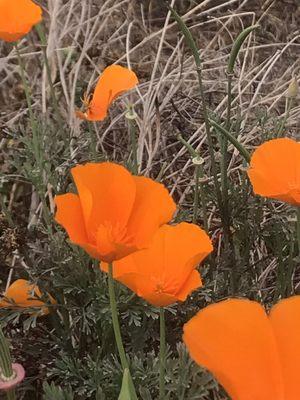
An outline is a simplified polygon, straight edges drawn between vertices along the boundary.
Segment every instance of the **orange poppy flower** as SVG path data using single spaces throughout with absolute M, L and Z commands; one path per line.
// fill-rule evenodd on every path
M 36 298 L 42 296 L 41 292 L 37 285 L 31 283 L 26 280 L 22 279 L 18 279 L 11 284 L 4 294 L 3 298 L 0 302 L 0 307 L 5 308 L 40 308 L 39 314 L 44 315 L 49 313 L 49 309 L 45 305 L 43 301 Z M 52 304 L 56 303 L 54 299 L 48 294 Z
M 208 306 L 202 310 L 184 326 L 184 332 L 183 339 L 188 348 L 192 358 L 198 363 L 212 372 L 233 400 L 295 400 L 299 398 L 300 389 L 299 370 L 300 348 L 300 296 L 294 296 L 279 302 L 274 306 L 268 316 L 262 306 L 256 302 L 244 299 L 230 299 Z
M 0 39 L 8 42 L 12 42 L 16 41 L 28 33 L 32 28 L 32 27 L 40 22 L 42 18 L 42 9 L 36 4 L 30 0 L 0 0 Z
M 83 104 L 85 107 L 85 111 L 77 111 L 76 114 L 79 118 L 92 121 L 102 121 L 107 115 L 108 109 L 114 100 L 124 92 L 134 88 L 138 83 L 138 78 L 134 72 L 126 68 L 119 65 L 111 65 L 105 69 L 99 79 L 91 99 L 87 95 L 83 100 Z
M 267 197 L 283 201 L 295 205 L 300 205 L 300 143 L 288 138 L 279 138 L 264 143 L 256 149 L 252 156 L 248 173 L 250 179 L 255 193 Z
M 122 258 L 135 251 L 147 246 L 158 227 L 171 220 L 176 208 L 175 204 L 165 187 L 149 178 L 138 176 L 133 176 L 130 172 L 120 165 L 108 162 L 102 163 L 89 163 L 72 168 L 72 174 L 79 194 L 68 194 L 56 196 L 55 200 L 57 206 L 56 221 L 65 228 L 72 242 L 81 246 L 93 257 L 103 261 L 110 262 Z
M 184 301 L 191 292 L 202 285 L 200 274 L 196 269 L 197 265 L 213 250 L 211 241 L 207 234 L 196 225 L 187 223 L 181 223 L 175 226 L 165 225 L 158 229 L 154 236 L 150 247 L 135 253 L 114 263 L 113 268 L 113 277 L 128 287 L 139 296 L 145 299 L 154 306 L 163 307 L 174 303 L 178 301 Z M 108 270 L 108 264 L 101 264 L 101 268 L 106 271 Z

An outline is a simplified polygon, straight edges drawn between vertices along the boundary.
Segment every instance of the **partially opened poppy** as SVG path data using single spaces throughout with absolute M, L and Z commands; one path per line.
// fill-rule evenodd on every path
M 42 9 L 36 4 L 30 0 L 0 0 L 0 39 L 8 42 L 12 42 L 16 41 L 28 33 L 32 28 L 32 27 L 40 22 L 42 18 Z
M 42 295 L 40 290 L 37 285 L 33 284 L 26 280 L 22 279 L 18 279 L 11 284 L 4 294 L 0 302 L 0 308 L 33 308 L 38 309 L 39 314 L 44 315 L 49 313 L 49 309 L 45 306 L 45 302 L 39 299 Z M 48 297 L 52 304 L 56 303 L 54 299 L 48 294 Z
M 266 142 L 257 148 L 253 154 L 251 159 L 250 166 L 248 170 L 248 175 L 253 186 L 254 192 L 259 195 L 283 201 L 298 206 L 300 205 L 300 143 L 288 138 L 280 138 Z
M 202 285 L 200 274 L 196 269 L 197 265 L 213 250 L 211 241 L 207 234 L 200 228 L 196 225 L 187 223 L 181 223 L 175 226 L 165 225 L 158 229 L 154 236 L 151 244 L 148 248 L 135 253 L 114 263 L 113 270 L 113 277 L 155 306 L 162 307 L 172 304 L 178 301 L 184 301 L 191 292 Z M 101 268 L 106 271 L 108 270 L 108 264 L 101 264 Z
M 92 121 L 102 121 L 107 115 L 108 109 L 114 100 L 123 93 L 135 87 L 138 83 L 138 78 L 134 72 L 126 68 L 119 65 L 111 65 L 106 68 L 101 75 L 97 83 L 94 93 L 90 98 L 85 96 L 83 103 L 85 110 L 76 112 L 76 114 L 79 118 Z
M 256 302 L 243 299 L 230 299 L 208 306 L 202 310 L 185 325 L 183 338 L 192 358 L 199 364 L 211 371 L 233 400 L 299 400 L 300 387 L 299 372 L 300 342 L 300 296 L 293 296 L 280 302 L 272 308 L 269 317 L 261 305 Z
M 93 257 L 103 261 L 110 262 L 120 259 L 137 250 L 147 247 L 155 231 L 163 224 L 170 221 L 176 209 L 175 204 L 165 187 L 149 178 L 138 176 L 133 176 L 130 172 L 120 165 L 108 162 L 102 163 L 89 163 L 72 168 L 72 174 L 78 191 L 78 195 L 70 193 L 56 196 L 55 200 L 57 206 L 56 221 L 65 228 L 72 242 L 82 247 Z

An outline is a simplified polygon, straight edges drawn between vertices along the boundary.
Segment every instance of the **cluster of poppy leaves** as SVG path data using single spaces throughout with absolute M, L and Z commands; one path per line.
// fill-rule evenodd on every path
M 189 223 L 169 224 L 177 208 L 166 188 L 161 184 L 143 176 L 134 176 L 122 166 L 111 162 L 100 163 L 89 163 L 72 168 L 72 174 L 79 194 L 70 193 L 56 196 L 56 221 L 65 228 L 71 241 L 84 249 L 90 256 L 99 260 L 101 270 L 108 271 L 108 265 L 113 263 L 113 277 L 154 306 L 163 307 L 186 299 L 189 294 L 202 285 L 201 277 L 196 268 L 213 249 L 211 241 L 206 232 L 196 225 Z M 300 356 L 300 296 L 293 296 L 279 302 L 268 316 L 263 307 L 256 302 L 245 299 L 228 299 L 206 307 L 184 325 L 183 339 L 193 359 L 213 373 L 233 400 L 295 400 L 299 398 L 300 386 L 297 367 Z M 300 207 L 300 143 L 288 138 L 279 138 L 263 143 L 254 152 L 247 172 L 255 193 Z M 139 80 L 133 71 L 118 65 L 111 65 L 104 70 L 98 81 L 93 95 L 84 99 L 84 109 L 75 111 L 78 117 L 89 121 L 99 121 L 104 119 L 112 102 L 121 94 L 135 87 Z M 30 0 L 0 0 L 0 39 L 13 43 L 29 32 L 42 18 L 42 9 Z M 11 284 L 4 294 L 0 306 L 8 308 L 36 308 L 41 316 L 50 311 L 46 303 L 40 299 L 42 293 L 36 285 L 20 278 Z M 48 295 L 49 303 L 56 304 L 55 299 Z

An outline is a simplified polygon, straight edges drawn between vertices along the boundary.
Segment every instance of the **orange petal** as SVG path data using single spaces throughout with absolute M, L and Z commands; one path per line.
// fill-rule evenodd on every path
M 34 299 L 34 297 L 41 297 L 41 292 L 37 286 L 23 279 L 18 279 L 10 285 L 4 295 L 5 299 L 2 299 L 0 303 L 0 307 L 10 307 L 33 308 L 35 307 L 42 308 L 42 314 L 46 314 L 50 311 L 45 307 L 45 303 L 40 300 Z M 55 305 L 55 300 L 50 296 L 51 303 Z
M 114 274 L 114 278 L 121 282 L 153 305 L 162 307 L 174 303 L 179 300 L 184 301 L 188 294 L 201 285 L 201 281 L 199 273 L 193 270 L 202 259 L 213 249 L 209 238 L 204 231 L 195 225 L 186 223 L 182 223 L 175 226 L 164 225 L 158 229 L 154 235 L 149 248 L 138 251 L 114 263 L 113 270 Z M 104 264 L 101 268 L 107 271 L 107 266 Z
M 208 254 L 212 252 L 213 248 L 210 238 L 200 227 L 194 224 L 184 222 L 174 226 L 165 225 L 165 243 L 164 252 L 165 262 L 164 269 L 166 274 L 172 278 L 174 284 L 179 290 L 186 282 L 191 272 Z
M 0 0 L 0 39 L 4 40 L 8 42 L 12 42 L 16 41 L 25 35 L 31 30 L 33 26 L 40 22 L 42 18 L 42 10 L 40 7 L 30 0 L 20 0 L 16 1 L 6 0 Z
M 124 229 L 131 213 L 135 198 L 136 190 L 136 186 L 133 177 L 125 168 L 120 165 L 108 162 L 102 163 L 88 163 L 84 165 L 79 165 L 72 169 L 72 174 L 77 187 L 83 212 L 87 234 L 90 243 L 97 243 L 98 228 L 102 225 L 107 226 L 108 229 L 112 229 L 112 233 L 116 242 L 123 242 Z
M 72 242 L 79 244 L 88 242 L 82 210 L 80 201 L 78 195 L 70 193 L 63 195 L 59 195 L 55 197 L 55 203 L 57 207 L 55 218 L 56 221 L 65 228 Z
M 118 232 L 116 233 L 113 232 L 113 228 L 109 229 L 108 227 L 102 225 L 98 228 L 97 237 L 97 245 L 98 259 L 109 263 L 123 258 L 127 256 L 133 252 L 137 250 L 137 248 L 129 243 L 122 243 L 121 239 L 118 239 Z
M 270 315 L 270 320 L 276 337 L 283 374 L 283 378 L 285 386 L 285 399 L 290 400 L 298 400 L 300 391 L 299 371 L 300 349 L 300 296 L 293 296 L 280 302 L 272 308 Z
M 248 173 L 250 179 L 255 193 L 261 195 L 293 203 L 297 202 L 293 198 L 293 192 L 300 197 L 300 144 L 293 140 L 286 138 L 281 138 L 268 141 L 257 148 L 252 156 L 250 166 Z
M 95 89 L 93 97 L 89 105 L 86 115 L 86 119 L 95 121 L 98 120 L 102 120 L 106 117 L 108 109 L 112 102 L 120 95 L 124 92 L 133 88 L 139 83 L 136 74 L 132 71 L 119 65 L 111 65 L 105 69 L 99 79 Z
M 176 296 L 178 300 L 183 301 L 185 301 L 188 296 L 189 295 L 195 290 L 201 287 L 202 286 L 202 282 L 201 277 L 198 271 L 194 270 L 193 270 L 184 284 L 179 291 Z
M 188 348 L 192 358 L 199 364 L 211 371 L 233 400 L 284 400 L 283 386 L 276 343 L 270 322 L 263 308 L 257 303 L 252 301 L 239 299 L 230 299 L 207 307 L 202 310 L 184 326 L 184 332 L 183 339 Z
M 151 179 L 145 177 L 135 176 L 134 178 L 136 185 L 136 196 L 132 211 L 127 227 L 128 234 L 134 236 L 135 243 L 138 248 L 142 248 L 148 245 L 153 235 L 158 228 L 171 220 L 176 210 L 176 206 L 172 198 L 166 188 L 161 184 Z

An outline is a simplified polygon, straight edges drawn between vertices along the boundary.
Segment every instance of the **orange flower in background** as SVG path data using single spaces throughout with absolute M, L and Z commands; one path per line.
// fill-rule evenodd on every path
M 30 0 L 0 0 L 0 39 L 8 42 L 12 42 L 16 41 L 28 33 L 32 28 L 32 27 L 40 22 L 42 18 L 42 9 L 36 4 Z
M 138 78 L 134 72 L 126 68 L 119 65 L 111 65 L 104 70 L 97 83 L 94 93 L 90 100 L 88 97 L 84 98 L 83 103 L 86 109 L 83 111 L 77 111 L 76 114 L 79 118 L 92 121 L 102 121 L 107 115 L 108 109 L 114 100 L 123 93 L 135 87 L 138 83 Z
M 165 187 L 149 178 L 138 176 L 133 176 L 130 172 L 120 165 L 108 162 L 102 163 L 89 163 L 72 168 L 72 174 L 78 191 L 78 195 L 70 193 L 56 196 L 55 200 L 57 206 L 56 221 L 65 228 L 72 242 L 82 247 L 93 257 L 103 261 L 110 262 L 117 260 L 147 246 L 156 230 L 163 224 L 170 221 L 176 209 L 175 204 Z
M 213 250 L 210 238 L 204 231 L 194 224 L 185 223 L 181 223 L 175 226 L 165 225 L 158 229 L 154 236 L 150 247 L 135 253 L 114 263 L 113 268 L 113 277 L 128 287 L 139 296 L 145 299 L 154 306 L 163 307 L 174 303 L 178 301 L 184 301 L 191 292 L 202 285 L 200 274 L 196 269 L 197 265 Z M 108 270 L 108 264 L 101 264 L 101 268 L 106 271 Z
M 299 372 L 300 346 L 300 296 L 293 296 L 280 302 L 272 308 L 269 317 L 259 303 L 243 299 L 230 299 L 208 306 L 202 310 L 184 326 L 184 333 L 183 338 L 192 358 L 199 364 L 211 371 L 233 400 L 299 400 L 300 387 Z
M 49 309 L 45 306 L 45 302 L 41 301 L 43 300 L 36 299 L 42 296 L 41 292 L 37 285 L 31 283 L 26 280 L 22 279 L 18 279 L 11 284 L 4 294 L 2 299 L 0 302 L 0 307 L 5 308 L 37 308 L 41 309 L 40 314 L 44 315 L 49 313 Z M 48 294 L 50 300 L 52 304 L 56 303 L 54 299 Z
M 248 175 L 253 186 L 254 192 L 259 195 L 283 201 L 295 205 L 300 205 L 300 143 L 288 138 L 279 138 L 267 142 L 259 146 L 253 153 L 248 171 Z

